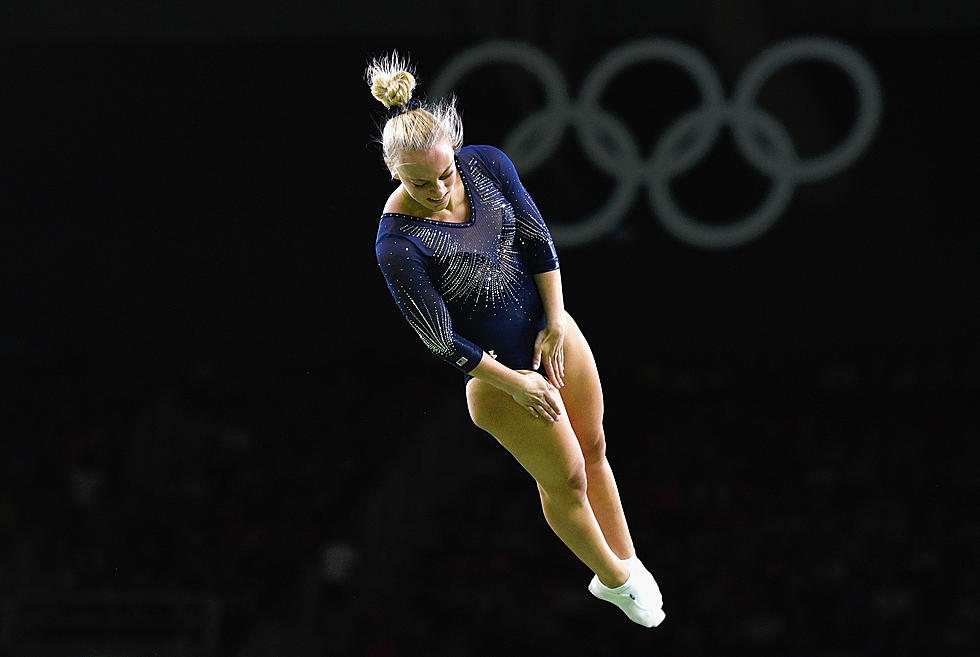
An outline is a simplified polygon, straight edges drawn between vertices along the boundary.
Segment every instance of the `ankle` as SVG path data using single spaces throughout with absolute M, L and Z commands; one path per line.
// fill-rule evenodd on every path
M 630 569 L 625 562 L 620 562 L 618 567 L 613 571 L 608 572 L 610 573 L 597 574 L 599 581 L 606 587 L 612 589 L 618 588 L 627 582 L 630 576 Z

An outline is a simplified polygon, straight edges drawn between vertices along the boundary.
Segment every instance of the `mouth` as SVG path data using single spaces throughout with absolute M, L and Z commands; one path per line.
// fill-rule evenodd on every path
M 441 197 L 437 199 L 428 199 L 432 202 L 437 204 L 441 203 L 447 199 L 449 195 L 449 190 L 447 190 L 447 192 Z

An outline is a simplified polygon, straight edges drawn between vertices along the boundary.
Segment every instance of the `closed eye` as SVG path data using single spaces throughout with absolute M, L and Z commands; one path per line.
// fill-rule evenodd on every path
M 439 178 L 443 180 L 450 178 L 449 177 L 453 174 L 453 170 L 448 170 Z M 419 183 L 414 182 L 410 181 L 412 185 L 419 188 L 424 187 L 428 184 L 427 182 Z

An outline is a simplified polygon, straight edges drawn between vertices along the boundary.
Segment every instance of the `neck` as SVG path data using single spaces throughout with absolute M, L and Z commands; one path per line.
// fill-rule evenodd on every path
M 455 184 L 451 190 L 450 189 L 449 197 L 447 205 L 445 209 L 450 212 L 452 212 L 455 206 L 455 194 L 456 186 Z

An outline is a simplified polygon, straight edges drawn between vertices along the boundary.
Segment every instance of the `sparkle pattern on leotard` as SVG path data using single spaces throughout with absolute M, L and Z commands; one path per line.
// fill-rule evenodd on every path
M 520 237 L 526 241 L 549 245 L 550 250 L 554 248 L 552 238 L 544 223 L 529 213 L 522 207 L 518 206 L 515 218 L 514 213 L 515 208 L 504 196 L 497 185 L 488 177 L 476 170 L 473 177 L 481 177 L 487 190 L 488 196 L 494 198 L 493 202 L 511 215 L 512 220 L 516 220 L 516 227 Z M 521 187 L 521 194 L 526 204 L 540 217 L 540 212 L 529 194 Z M 501 182 L 505 185 L 509 185 L 512 181 L 504 175 Z M 497 162 L 492 160 L 492 165 L 497 166 Z M 475 157 L 472 162 L 476 161 Z
M 453 339 L 451 319 L 447 307 L 443 305 L 433 308 L 422 307 L 409 296 L 408 301 L 402 304 L 403 311 L 409 323 L 419 336 L 428 349 L 438 356 L 447 357 L 453 354 L 455 350 Z
M 431 251 L 444 270 L 436 283 L 445 301 L 465 300 L 474 306 L 481 305 L 496 308 L 508 303 L 520 304 L 516 290 L 520 283 L 520 257 L 514 245 L 517 222 L 513 208 L 490 178 L 480 170 L 478 160 L 474 157 L 468 163 L 472 181 L 472 187 L 462 178 L 467 189 L 477 195 L 487 210 L 501 218 L 501 228 L 496 237 L 495 249 L 481 249 L 475 252 L 466 250 L 454 235 L 431 225 L 406 222 L 398 228 L 402 233 L 415 237 Z
M 470 222 L 455 223 L 391 212 L 383 213 L 375 251 L 394 298 L 413 330 L 432 353 L 468 373 L 481 359 L 485 348 L 494 348 L 504 363 L 512 367 L 529 367 L 535 336 L 543 320 L 543 309 L 533 275 L 558 268 L 553 242 L 530 196 L 523 190 L 513 166 L 503 153 L 491 147 L 466 147 L 457 153 L 457 166 L 470 206 Z

